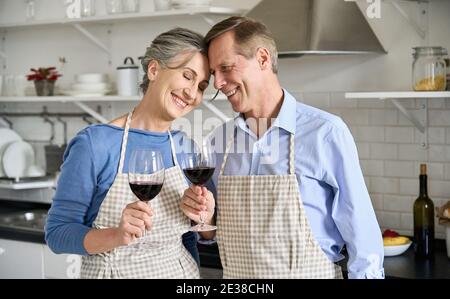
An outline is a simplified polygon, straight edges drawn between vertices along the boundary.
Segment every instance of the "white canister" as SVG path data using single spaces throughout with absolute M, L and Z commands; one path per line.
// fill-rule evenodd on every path
M 138 96 L 138 74 L 139 70 L 137 65 L 135 65 L 133 59 L 130 57 L 126 57 L 123 65 L 117 67 L 117 87 L 118 95 L 123 96 Z

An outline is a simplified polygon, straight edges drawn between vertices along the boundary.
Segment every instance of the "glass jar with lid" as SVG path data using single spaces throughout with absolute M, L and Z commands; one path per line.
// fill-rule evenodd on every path
M 444 60 L 444 56 L 447 55 L 447 50 L 442 47 L 415 47 L 413 50 L 413 57 L 414 59 L 412 67 L 412 77 L 413 89 L 416 91 L 444 91 L 446 88 L 446 64 Z

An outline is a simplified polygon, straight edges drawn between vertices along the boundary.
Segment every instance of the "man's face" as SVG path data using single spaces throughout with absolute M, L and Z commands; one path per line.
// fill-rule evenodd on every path
M 251 112 L 258 103 L 258 94 L 261 90 L 260 86 L 262 83 L 262 72 L 257 61 L 256 57 L 248 59 L 236 52 L 234 44 L 234 32 L 226 32 L 213 40 L 210 44 L 208 51 L 210 70 L 214 77 L 214 87 L 226 95 L 235 112 L 246 113 Z

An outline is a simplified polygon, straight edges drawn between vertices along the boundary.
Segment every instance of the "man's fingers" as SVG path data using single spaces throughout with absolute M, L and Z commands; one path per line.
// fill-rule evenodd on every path
M 187 216 L 188 215 L 196 215 L 196 216 L 200 215 L 200 211 L 189 206 L 185 206 L 184 209 L 184 210 Z
M 190 198 L 185 198 L 183 202 L 185 206 L 190 208 L 194 210 L 199 212 L 206 209 L 206 206 L 200 203 L 194 199 Z
M 202 195 L 202 188 L 200 186 L 192 185 L 191 184 L 190 189 L 195 195 L 200 196 Z

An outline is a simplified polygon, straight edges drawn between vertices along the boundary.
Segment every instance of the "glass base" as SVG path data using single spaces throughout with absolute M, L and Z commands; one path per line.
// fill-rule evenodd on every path
M 190 229 L 188 230 L 196 232 L 212 231 L 217 229 L 217 226 L 210 225 L 206 224 L 197 224 L 197 225 L 190 227 Z

